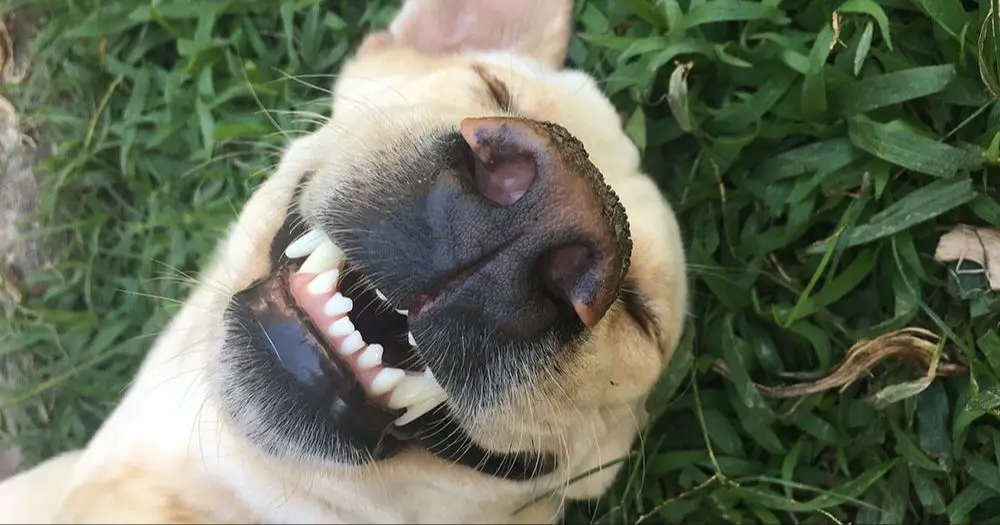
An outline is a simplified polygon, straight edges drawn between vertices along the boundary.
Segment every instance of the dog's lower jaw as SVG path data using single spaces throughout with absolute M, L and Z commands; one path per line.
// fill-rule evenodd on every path
M 534 482 L 516 482 L 483 475 L 468 467 L 451 464 L 420 450 L 408 450 L 388 460 L 357 467 L 292 458 L 277 458 L 265 453 L 238 434 L 222 412 L 205 379 L 203 358 L 211 353 L 206 344 L 197 342 L 189 329 L 199 324 L 197 305 L 189 305 L 167 333 L 148 358 L 152 366 L 142 374 L 77 462 L 67 507 L 60 514 L 69 521 L 92 522 L 124 517 L 135 522 L 262 523 L 540 523 L 557 521 L 561 512 L 559 493 L 516 513 L 522 506 L 569 476 L 562 474 Z
M 463 466 L 451 465 L 422 451 L 409 450 L 382 462 L 358 468 L 314 465 L 285 461 L 279 463 L 257 454 L 255 449 L 243 449 L 254 461 L 226 461 L 219 466 L 223 479 L 241 480 L 240 495 L 257 522 L 292 523 L 551 523 L 559 520 L 562 510 L 558 494 L 531 505 L 532 497 L 549 489 L 548 485 L 505 481 L 485 476 Z
M 135 522 L 164 523 L 477 523 L 555 523 L 562 513 L 560 491 L 517 513 L 517 509 L 571 476 L 561 472 L 537 481 L 519 482 L 490 477 L 465 466 L 454 465 L 425 452 L 409 450 L 385 461 L 357 467 L 292 457 L 279 459 L 264 452 L 237 433 L 213 392 L 213 362 L 224 339 L 222 316 L 228 297 L 219 288 L 234 289 L 247 284 L 226 277 L 254 275 L 255 258 L 233 258 L 248 246 L 261 246 L 263 242 L 248 244 L 238 224 L 223 246 L 220 261 L 209 267 L 200 285 L 157 341 L 128 392 L 75 464 L 67 505 L 59 515 L 80 522 L 108 521 L 118 517 Z M 268 181 L 249 206 L 270 202 L 283 186 L 278 178 Z M 220 262 L 226 260 L 247 266 L 224 268 Z
M 595 411 L 568 432 L 599 439 L 568 440 L 560 464 L 571 468 L 531 481 L 512 481 L 482 474 L 466 466 L 452 464 L 423 450 L 411 448 L 385 460 L 360 466 L 333 465 L 287 458 L 278 459 L 263 453 L 254 445 L 233 435 L 228 429 L 219 430 L 206 426 L 200 433 L 203 439 L 215 439 L 222 449 L 208 458 L 212 477 L 234 484 L 231 491 L 239 496 L 239 502 L 257 522 L 321 523 L 558 523 L 567 500 L 597 497 L 605 491 L 620 470 L 620 464 L 613 463 L 627 450 L 634 436 L 638 406 L 608 411 Z M 567 486 L 570 479 L 589 470 L 592 474 Z M 205 459 L 193 459 L 199 466 Z

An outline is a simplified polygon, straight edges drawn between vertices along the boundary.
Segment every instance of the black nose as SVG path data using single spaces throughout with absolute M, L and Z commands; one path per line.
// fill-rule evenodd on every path
M 321 217 L 328 232 L 344 250 L 352 267 L 383 292 L 394 307 L 408 311 L 408 325 L 418 338 L 479 340 L 498 349 L 539 342 L 545 337 L 568 343 L 583 327 L 598 324 L 615 301 L 628 268 L 632 247 L 624 208 L 578 139 L 558 124 L 511 117 L 465 118 L 456 129 L 421 138 L 406 137 L 354 166 L 344 186 L 331 194 Z
M 465 263 L 466 272 L 452 276 L 456 287 L 478 295 L 489 316 L 512 328 L 527 328 L 529 332 L 544 319 L 544 301 L 568 304 L 586 326 L 596 325 L 615 301 L 627 268 L 631 247 L 625 212 L 578 140 L 559 125 L 518 118 L 494 117 L 465 119 L 459 129 L 468 151 L 467 162 L 450 177 L 443 177 L 428 197 L 450 211 L 448 221 L 432 222 L 443 241 L 453 243 L 454 249 L 444 250 Z

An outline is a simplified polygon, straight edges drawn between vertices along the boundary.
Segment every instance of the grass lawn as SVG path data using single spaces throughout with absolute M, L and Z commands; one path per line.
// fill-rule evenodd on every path
M 570 62 L 596 76 L 627 118 L 627 130 L 644 152 L 645 165 L 677 208 L 682 224 L 695 294 L 686 338 L 649 404 L 657 419 L 636 447 L 613 491 L 599 501 L 571 507 L 570 522 L 913 523 L 1000 523 L 1000 302 L 979 266 L 935 261 L 937 240 L 957 224 L 999 227 L 1000 90 L 997 15 L 972 0 L 580 0 Z M 31 371 L 0 392 L 0 402 L 17 424 L 17 434 L 1 436 L 23 446 L 30 461 L 83 444 L 115 403 L 152 339 L 192 287 L 199 267 L 249 194 L 268 174 L 287 138 L 311 129 L 326 111 L 333 74 L 368 26 L 387 24 L 397 1 L 235 0 L 8 0 L 2 11 L 22 3 L 46 16 L 32 77 L 2 93 L 16 104 L 31 131 L 58 147 L 42 182 L 42 239 L 54 250 L 54 263 L 15 283 L 24 299 L 0 325 L 0 359 Z

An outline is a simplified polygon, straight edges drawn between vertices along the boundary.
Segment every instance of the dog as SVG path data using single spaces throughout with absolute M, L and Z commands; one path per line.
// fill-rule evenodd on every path
M 388 29 L 368 34 L 334 81 L 331 119 L 312 133 L 289 142 L 275 170 L 248 200 L 181 309 L 152 347 L 121 401 L 84 449 L 57 456 L 0 484 L 0 518 L 6 522 L 119 523 L 558 523 L 567 501 L 600 497 L 614 480 L 619 467 L 606 465 L 627 454 L 646 422 L 645 400 L 678 345 L 689 303 L 683 246 L 675 213 L 648 174 L 615 109 L 591 76 L 564 66 L 573 25 L 572 0 L 405 0 Z

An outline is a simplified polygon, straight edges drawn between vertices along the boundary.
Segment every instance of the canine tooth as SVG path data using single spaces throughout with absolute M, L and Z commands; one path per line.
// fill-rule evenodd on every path
M 395 311 L 399 314 L 404 316 L 408 316 L 408 310 L 406 309 L 395 309 Z
M 315 229 L 309 231 L 297 238 L 289 244 L 285 251 L 285 255 L 291 259 L 295 259 L 303 257 L 312 253 L 326 238 L 325 234 L 320 229 Z
M 417 343 L 412 333 L 408 331 L 407 335 L 408 341 L 411 346 L 416 347 Z
M 355 327 L 349 318 L 345 316 L 333 322 L 328 329 L 328 333 L 332 336 L 338 337 L 343 336 L 347 336 L 351 334 L 355 331 Z
M 359 331 L 354 331 L 344 339 L 340 346 L 340 353 L 344 355 L 351 355 L 362 349 L 366 345 Z
M 303 263 L 298 272 L 301 273 L 315 273 L 317 274 L 330 269 L 339 268 L 343 260 L 344 253 L 328 239 L 324 240 Z
M 377 297 L 383 301 L 388 301 L 388 299 L 386 295 L 379 290 L 375 288 L 375 293 Z
M 397 386 L 401 380 L 405 377 L 405 372 L 397 368 L 386 367 L 379 372 L 372 381 L 371 388 L 372 394 L 377 396 L 388 392 Z
M 337 292 L 332 297 L 324 306 L 324 312 L 327 316 L 331 316 L 345 314 L 351 311 L 353 307 L 353 301 L 339 292 Z
M 383 347 L 378 344 L 371 344 L 362 352 L 357 361 L 357 365 L 362 369 L 368 369 L 373 368 L 382 363 Z
M 388 402 L 389 408 L 402 408 L 410 406 L 415 406 L 429 399 L 437 398 L 445 395 L 444 391 L 436 381 L 432 375 L 427 373 L 420 375 L 407 375 L 394 390 Z
M 339 270 L 335 269 L 331 269 L 319 274 L 308 284 L 307 289 L 310 294 L 315 295 L 321 295 L 331 293 L 336 286 L 339 275 Z
M 431 398 L 419 404 L 407 408 L 406 413 L 394 422 L 396 426 L 402 426 L 409 423 L 432 410 L 443 403 L 446 400 L 444 396 Z

